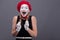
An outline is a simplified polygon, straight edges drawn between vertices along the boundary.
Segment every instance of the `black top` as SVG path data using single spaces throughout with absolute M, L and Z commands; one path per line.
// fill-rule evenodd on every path
M 21 27 L 22 25 L 21 29 L 17 35 L 17 37 L 31 37 L 31 35 L 24 29 L 24 25 L 26 20 L 21 19 Z M 32 26 L 31 17 L 30 15 L 28 19 L 29 25 L 29 27 L 32 31 Z M 18 16 L 16 24 L 19 22 L 20 18 L 19 16 Z

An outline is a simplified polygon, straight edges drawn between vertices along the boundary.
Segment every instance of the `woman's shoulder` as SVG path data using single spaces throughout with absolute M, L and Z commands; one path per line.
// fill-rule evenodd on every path
M 17 19 L 17 16 L 13 16 L 13 19 Z
M 16 21 L 18 16 L 13 16 L 13 20 L 15 20 Z
M 32 16 L 31 19 L 34 19 L 32 20 L 36 19 L 36 16 Z

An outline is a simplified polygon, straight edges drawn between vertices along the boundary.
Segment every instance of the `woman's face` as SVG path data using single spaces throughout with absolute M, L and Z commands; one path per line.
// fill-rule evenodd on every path
M 23 17 L 26 17 L 30 11 L 28 5 L 27 4 L 23 4 L 22 6 L 21 4 L 20 12 Z

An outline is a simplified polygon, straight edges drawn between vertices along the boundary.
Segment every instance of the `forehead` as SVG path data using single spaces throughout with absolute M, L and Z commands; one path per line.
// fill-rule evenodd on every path
M 26 4 L 22 4 L 21 7 L 28 7 L 28 5 Z

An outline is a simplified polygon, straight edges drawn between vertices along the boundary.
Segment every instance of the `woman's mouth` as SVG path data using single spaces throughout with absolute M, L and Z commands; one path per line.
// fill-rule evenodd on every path
M 26 12 L 22 12 L 24 16 L 26 13 Z

